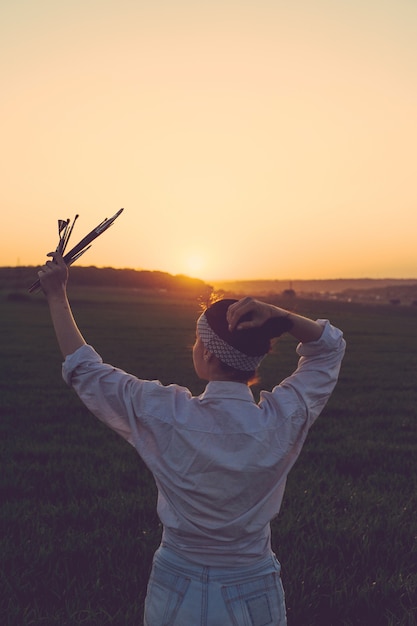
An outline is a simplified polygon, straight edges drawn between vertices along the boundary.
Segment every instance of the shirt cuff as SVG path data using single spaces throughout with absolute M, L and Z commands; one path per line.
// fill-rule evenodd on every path
M 102 363 L 102 360 L 100 356 L 90 345 L 86 344 L 77 349 L 75 352 L 67 356 L 62 366 L 62 375 L 64 380 L 68 386 L 71 386 L 72 375 L 75 369 L 82 363 L 88 362 L 91 363 Z

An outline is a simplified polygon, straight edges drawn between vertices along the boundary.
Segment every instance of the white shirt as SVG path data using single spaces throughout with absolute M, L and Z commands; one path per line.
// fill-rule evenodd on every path
M 296 371 L 269 392 L 263 391 L 257 405 L 249 387 L 241 383 L 222 381 L 209 382 L 203 394 L 195 398 L 187 388 L 176 385 L 163 386 L 159 381 L 144 381 L 106 364 L 90 346 L 83 346 L 67 357 L 63 365 L 63 379 L 71 385 L 89 410 L 134 446 L 153 474 L 158 488 L 157 511 L 164 528 L 163 543 L 196 563 L 216 566 L 248 564 L 266 555 L 270 547 L 270 520 L 279 513 L 287 476 L 299 454 L 309 429 L 324 407 L 336 383 L 345 348 L 343 334 L 326 320 L 317 320 L 325 327 L 320 340 L 297 345 L 297 352 L 300 357 Z

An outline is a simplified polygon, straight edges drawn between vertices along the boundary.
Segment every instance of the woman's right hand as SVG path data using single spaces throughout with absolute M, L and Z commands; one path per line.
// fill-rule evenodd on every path
M 266 321 L 275 315 L 276 316 L 278 311 L 276 307 L 267 303 L 248 297 L 246 297 L 229 306 L 227 313 L 227 319 L 229 326 L 229 331 L 248 329 L 262 326 Z M 243 322 L 239 322 L 242 316 L 249 313 L 251 314 L 251 319 Z M 283 311 L 284 315 L 287 312 Z
M 299 341 L 305 343 L 318 340 L 321 336 L 323 332 L 324 326 L 316 321 L 311 319 L 285 310 L 274 305 L 259 301 L 249 297 L 245 297 L 230 306 L 227 312 L 227 317 L 230 333 L 234 330 L 240 330 L 262 326 L 269 319 L 275 317 L 287 317 L 291 322 L 291 328 L 287 331 Z M 239 322 L 240 318 L 247 313 L 251 313 L 251 319 L 243 322 Z

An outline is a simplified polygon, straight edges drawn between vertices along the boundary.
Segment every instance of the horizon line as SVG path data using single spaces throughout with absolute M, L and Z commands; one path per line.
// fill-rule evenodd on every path
M 214 282 L 218 283 L 261 282 L 285 282 L 289 283 L 302 282 L 325 281 L 388 281 L 417 281 L 417 277 L 397 277 L 389 276 L 379 277 L 367 276 L 359 277 L 355 276 L 345 277 L 309 278 L 217 278 L 204 278 L 197 276 L 193 276 L 181 272 L 176 274 L 160 269 L 153 269 L 126 267 L 116 267 L 109 265 L 102 266 L 92 265 L 78 265 L 74 267 L 82 269 L 94 268 L 101 270 L 110 269 L 120 271 L 151 272 L 159 272 L 169 274 L 173 276 L 184 276 L 191 279 L 197 279 L 207 283 Z M 5 269 L 34 268 L 40 267 L 40 264 L 36 265 L 4 265 L 0 266 L 0 270 Z

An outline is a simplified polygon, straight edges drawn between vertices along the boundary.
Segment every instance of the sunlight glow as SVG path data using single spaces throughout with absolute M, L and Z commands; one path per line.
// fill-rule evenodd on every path
M 185 261 L 185 267 L 184 274 L 194 277 L 201 277 L 205 274 L 206 266 L 204 259 L 197 252 L 188 256 Z

